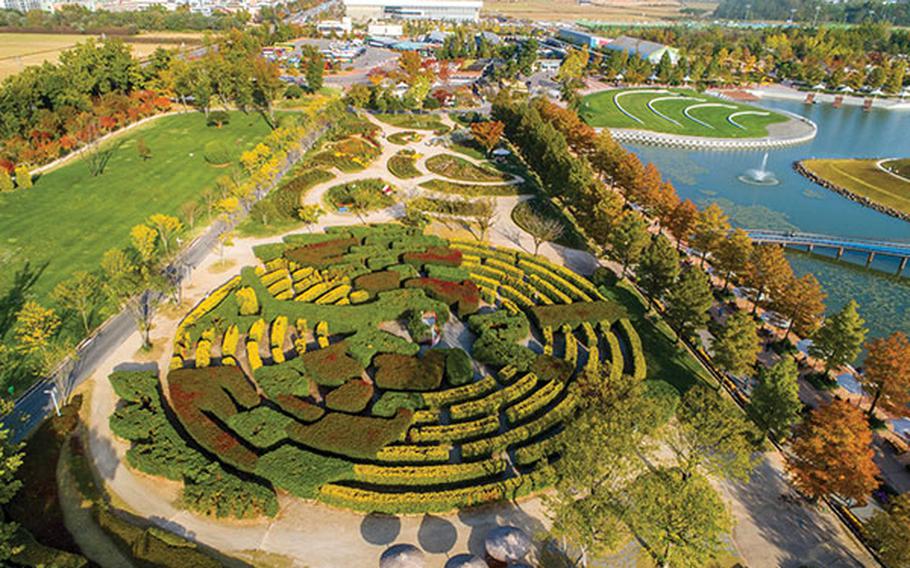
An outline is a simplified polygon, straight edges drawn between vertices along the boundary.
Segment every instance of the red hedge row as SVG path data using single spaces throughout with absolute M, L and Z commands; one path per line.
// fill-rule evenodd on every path
M 390 419 L 354 415 L 332 412 L 327 413 L 323 418 L 314 424 L 307 425 L 296 423 L 288 427 L 288 434 L 291 440 L 315 449 L 361 459 L 374 459 L 379 450 L 391 443 L 402 439 L 413 421 L 413 411 L 406 409 L 399 409 L 395 416 Z
M 350 247 L 359 243 L 359 240 L 355 238 L 341 238 L 307 245 L 287 250 L 284 253 L 284 257 L 290 261 L 294 261 L 303 266 L 314 266 L 318 268 L 326 268 L 342 261 L 341 256 L 348 251 Z
M 430 246 L 423 252 L 408 252 L 403 255 L 404 262 L 410 264 L 415 265 L 419 267 L 425 264 L 435 264 L 456 267 L 460 265 L 462 261 L 462 251 L 440 246 Z

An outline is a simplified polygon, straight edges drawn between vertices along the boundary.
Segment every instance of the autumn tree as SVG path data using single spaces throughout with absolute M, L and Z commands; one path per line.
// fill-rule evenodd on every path
M 91 326 L 91 317 L 97 305 L 98 299 L 97 291 L 101 288 L 101 284 L 97 277 L 87 271 L 77 271 L 69 278 L 57 284 L 52 292 L 53 299 L 61 306 L 76 313 L 80 318 L 84 332 L 89 333 Z
M 677 414 L 678 426 L 668 441 L 676 457 L 679 468 L 686 475 L 693 475 L 700 467 L 715 475 L 742 480 L 747 480 L 754 466 L 752 455 L 756 450 L 756 431 L 739 408 L 702 382 L 693 386 L 683 395 Z
M 145 225 L 136 225 L 131 229 L 130 236 L 133 247 L 137 252 L 143 264 L 149 265 L 155 257 L 156 243 L 158 235 L 157 231 Z
M 3 167 L 0 167 L 0 193 L 5 192 L 12 191 L 14 187 L 13 181 L 7 169 Z
M 724 550 L 725 542 L 723 538 L 732 528 L 732 520 L 723 500 L 706 478 L 698 474 L 687 475 L 676 468 L 661 467 L 643 474 L 632 483 L 629 493 L 629 506 L 625 514 L 629 525 L 659 566 L 694 567 L 707 566 Z
M 690 338 L 699 330 L 705 328 L 708 318 L 708 312 L 713 302 L 713 297 L 707 275 L 701 270 L 694 267 L 690 267 L 684 271 L 674 287 L 670 291 L 666 298 L 668 305 L 666 313 L 667 320 L 675 327 L 679 338 Z
M 688 242 L 693 234 L 697 225 L 699 216 L 699 212 L 695 204 L 691 200 L 687 199 L 676 205 L 670 215 L 667 224 L 667 228 L 677 241 L 677 250 L 682 242 Z
M 808 419 L 798 427 L 791 446 L 792 455 L 787 464 L 787 469 L 792 476 L 794 484 L 805 494 L 814 500 L 834 495 L 864 503 L 867 497 L 878 485 L 879 470 L 873 460 L 872 433 L 863 413 L 847 401 L 836 399 L 813 410 Z
M 865 327 L 865 322 L 858 314 L 858 305 L 854 300 L 850 300 L 840 311 L 827 318 L 812 338 L 812 343 L 809 347 L 809 354 L 813 357 L 824 360 L 826 373 L 850 363 L 856 359 L 860 352 L 868 330 Z
M 755 248 L 749 271 L 749 282 L 757 291 L 752 313 L 756 312 L 758 304 L 771 305 L 777 300 L 789 293 L 788 286 L 795 278 L 790 265 L 784 254 L 783 248 L 775 245 L 763 245 Z
M 315 204 L 313 205 L 303 205 L 297 208 L 296 213 L 299 220 L 305 224 L 308 228 L 317 223 L 319 219 L 325 212 L 320 206 Z
M 607 238 L 612 255 L 622 263 L 622 275 L 624 278 L 629 265 L 637 263 L 649 241 L 649 236 L 647 230 L 647 223 L 642 215 L 630 209 L 622 214 L 611 229 Z
M 195 201 L 187 201 L 181 205 L 180 210 L 181 214 L 190 228 L 193 229 L 200 208 L 199 203 Z
M 545 216 L 536 212 L 527 202 L 522 202 L 517 207 L 516 215 L 520 216 L 524 230 L 531 236 L 534 247 L 534 255 L 538 254 L 540 246 L 545 242 L 551 242 L 556 240 L 563 235 L 564 229 L 562 222 L 555 218 Z
M 910 541 L 907 537 L 910 532 L 910 493 L 904 493 L 895 497 L 891 497 L 885 510 L 876 511 L 865 525 L 865 531 L 869 538 L 870 545 L 878 552 L 887 567 L 903 567 L 910 566 Z
M 771 433 L 777 440 L 782 440 L 789 436 L 791 429 L 798 421 L 801 415 L 802 405 L 799 397 L 798 370 L 796 362 L 791 356 L 785 356 L 770 368 L 763 368 L 759 376 L 759 384 L 754 388 L 750 401 L 750 406 L 752 413 L 763 427 L 766 433 Z
M 789 337 L 791 330 L 795 330 L 800 335 L 807 337 L 814 333 L 820 326 L 826 309 L 824 301 L 827 297 L 817 279 L 811 274 L 807 274 L 793 280 L 787 290 L 775 303 L 775 307 L 790 320 L 785 337 Z
M 662 235 L 656 235 L 642 255 L 637 271 L 638 280 L 641 287 L 646 293 L 651 303 L 668 291 L 680 274 L 680 262 L 679 255 L 667 238 Z
M 179 219 L 173 216 L 158 213 L 150 216 L 147 223 L 157 231 L 159 239 L 164 249 L 165 254 L 168 254 L 169 243 L 176 233 L 182 228 L 182 224 Z
M 21 164 L 15 167 L 16 184 L 19 189 L 28 189 L 32 187 L 32 178 L 31 173 L 27 165 Z
M 500 140 L 504 131 L 504 123 L 499 121 L 491 120 L 492 121 L 476 122 L 471 124 L 471 133 L 477 143 L 486 150 L 487 156 L 496 147 Z
M 49 371 L 53 361 L 51 341 L 60 328 L 61 320 L 54 310 L 43 306 L 32 300 L 25 302 L 16 315 L 14 331 L 19 351 L 27 357 L 38 356 L 41 371 Z
M 728 317 L 722 329 L 712 344 L 713 358 L 718 367 L 736 376 L 745 376 L 754 369 L 757 357 L 761 350 L 761 344 L 758 335 L 758 327 L 752 316 L 742 311 L 737 311 Z
M 726 238 L 730 230 L 728 218 L 721 208 L 716 203 L 712 203 L 701 211 L 695 225 L 691 240 L 691 246 L 701 251 L 702 266 L 708 253 L 715 254 L 719 249 L 720 245 Z
M 874 396 L 867 413 L 873 417 L 875 409 L 880 401 L 890 408 L 902 411 L 910 400 L 910 342 L 903 332 L 897 331 L 886 338 L 876 338 L 867 344 L 867 355 L 864 365 L 864 371 L 860 378 L 864 390 Z
M 727 289 L 731 276 L 742 277 L 747 273 L 748 266 L 753 254 L 753 244 L 751 239 L 744 229 L 737 228 L 726 238 L 721 241 L 718 247 L 716 255 L 713 260 L 714 264 L 724 275 L 724 289 Z

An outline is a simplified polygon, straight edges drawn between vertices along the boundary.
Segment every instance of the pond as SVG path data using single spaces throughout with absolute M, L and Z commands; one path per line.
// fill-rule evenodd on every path
M 628 146 L 645 162 L 652 161 L 673 182 L 682 198 L 690 198 L 701 207 L 715 201 L 727 212 L 733 225 L 753 229 L 795 230 L 837 236 L 910 242 L 910 224 L 862 206 L 813 183 L 791 169 L 795 161 L 807 158 L 910 157 L 910 112 L 875 110 L 866 113 L 859 107 L 836 108 L 825 104 L 810 106 L 794 101 L 779 101 L 767 99 L 761 106 L 793 112 L 813 120 L 818 126 L 818 136 L 810 144 L 770 151 L 766 156 L 764 151 L 718 152 L 635 146 Z M 910 331 L 910 278 L 896 279 L 883 272 L 870 271 L 845 263 L 793 252 L 790 257 L 797 274 L 814 273 L 828 293 L 829 310 L 839 309 L 851 296 L 857 300 L 873 336 L 885 335 L 896 330 Z M 755 170 L 768 172 L 778 184 L 752 184 Z M 884 271 L 896 271 L 897 263 L 889 259 L 877 259 L 874 266 Z

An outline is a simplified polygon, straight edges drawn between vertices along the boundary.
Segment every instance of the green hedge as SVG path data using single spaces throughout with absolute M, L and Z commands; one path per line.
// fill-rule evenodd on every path
M 198 550 L 196 544 L 177 535 L 155 527 L 144 529 L 125 521 L 102 506 L 95 511 L 94 516 L 99 525 L 136 564 L 143 568 L 216 568 L 222 565 L 219 562 Z
M 470 278 L 470 272 L 461 268 L 431 264 L 426 266 L 427 276 L 434 279 L 456 282 L 461 282 Z
M 227 425 L 244 440 L 259 448 L 267 448 L 287 438 L 286 428 L 295 421 L 282 413 L 265 406 L 260 406 L 248 411 L 239 413 L 232 416 L 227 420 Z
M 420 346 L 403 338 L 383 330 L 375 328 L 361 330 L 345 341 L 348 353 L 363 367 L 369 366 L 374 357 L 378 353 L 388 353 L 409 356 L 417 355 Z
M 481 184 L 457 183 L 447 180 L 437 179 L 433 179 L 428 181 L 420 183 L 420 187 L 441 193 L 454 194 L 469 197 L 494 196 L 508 196 L 521 194 L 522 184 Z
M 255 381 L 269 399 L 273 400 L 282 395 L 286 395 L 306 397 L 310 394 L 310 385 L 299 364 L 288 362 L 279 364 L 262 366 L 253 372 Z
M 372 296 L 380 292 L 399 288 L 402 276 L 400 272 L 392 270 L 384 270 L 370 273 L 359 276 L 353 280 L 353 285 L 355 289 L 368 291 Z
M 470 383 L 473 379 L 474 375 L 474 369 L 472 360 L 469 354 L 459 348 L 453 348 L 447 351 L 446 358 L 445 377 L 449 385 L 454 386 L 458 386 Z
M 347 460 L 324 456 L 293 446 L 285 445 L 262 456 L 257 465 L 256 473 L 269 480 L 277 486 L 301 498 L 314 498 L 318 495 L 319 487 L 328 482 L 353 478 L 353 466 Z
M 306 352 L 299 357 L 291 361 L 291 365 L 298 366 L 303 370 L 304 374 L 318 384 L 324 386 L 340 386 L 349 380 L 361 377 L 365 367 L 355 359 L 347 354 L 349 344 L 345 341 L 324 348 Z
M 454 282 L 432 278 L 416 278 L 405 281 L 405 288 L 419 288 L 425 290 L 430 297 L 446 304 L 450 308 L 454 306 L 457 314 L 463 318 L 477 312 L 479 308 L 480 298 L 478 287 L 474 282 L 467 280 L 460 282 Z

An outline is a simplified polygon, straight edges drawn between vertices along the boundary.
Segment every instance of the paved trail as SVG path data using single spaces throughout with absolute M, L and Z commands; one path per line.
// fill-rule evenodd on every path
M 232 265 L 226 270 L 219 262 L 219 254 L 209 254 L 184 290 L 185 306 L 157 316 L 152 334 L 155 345 L 164 345 L 164 350 L 151 358 L 140 353 L 141 339 L 135 332 L 99 367 L 94 376 L 88 425 L 91 461 L 121 505 L 163 527 L 232 555 L 255 550 L 289 557 L 295 566 L 322 568 L 377 566 L 380 553 L 392 543 L 414 543 L 428 552 L 428 567 L 442 568 L 449 557 L 465 552 L 482 553 L 484 537 L 490 528 L 504 523 L 519 526 L 536 535 L 549 526 L 540 499 L 489 506 L 469 513 L 401 517 L 365 516 L 281 495 L 281 512 L 275 519 L 255 521 L 221 521 L 195 515 L 175 507 L 179 485 L 130 470 L 124 464 L 127 445 L 112 435 L 107 421 L 118 401 L 106 377 L 112 370 L 142 364 L 167 369 L 172 339 L 181 314 L 241 267 L 257 262 L 251 248 L 258 244 L 278 241 L 281 236 L 240 239 L 226 250 L 225 257 Z M 736 552 L 751 566 L 796 566 L 810 561 L 820 566 L 858 566 L 875 564 L 828 512 L 783 503 L 778 497 L 787 490 L 779 454 L 768 453 L 748 485 L 721 484 L 737 523 L 732 536 Z M 497 197 L 497 222 L 488 239 L 494 244 L 533 250 L 532 239 L 511 221 L 510 211 L 523 196 Z M 363 172 L 345 175 L 311 189 L 303 202 L 319 204 L 325 191 L 333 185 L 370 177 L 392 178 L 386 168 L 387 160 L 402 147 L 388 144 L 377 161 Z M 597 266 L 597 259 L 585 252 L 545 243 L 539 253 L 587 275 Z M 636 545 L 632 543 L 615 556 L 596 563 L 600 566 L 635 566 Z M 331 213 L 320 219 L 319 227 L 360 224 L 355 215 Z M 367 222 L 386 222 L 404 213 L 399 206 L 365 216 Z M 411 146 L 426 157 L 447 151 L 424 142 Z M 382 124 L 384 135 L 404 130 Z M 416 182 L 433 177 L 428 175 L 411 181 L 417 193 Z

